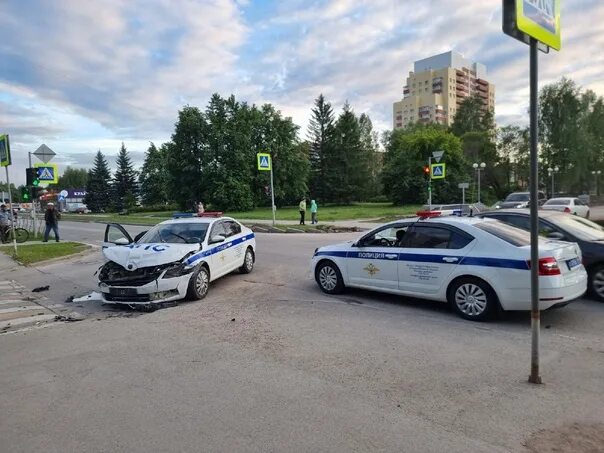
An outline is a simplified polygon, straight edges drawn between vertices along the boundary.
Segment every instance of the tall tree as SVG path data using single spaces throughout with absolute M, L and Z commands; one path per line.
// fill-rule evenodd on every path
M 335 136 L 334 114 L 331 104 L 325 100 L 324 94 L 320 94 L 315 100 L 315 104 L 311 111 L 311 116 L 308 129 L 308 137 L 310 144 L 309 154 L 311 175 L 310 178 L 310 186 L 311 196 L 321 199 L 327 199 L 330 195 L 329 191 L 326 185 L 326 181 L 328 169 L 328 165 L 326 161 L 326 155 L 333 151 Z
M 360 136 L 361 146 L 368 160 L 369 175 L 370 179 L 367 185 L 366 197 L 375 197 L 383 193 L 381 176 L 383 165 L 383 152 L 380 152 L 377 132 L 374 131 L 372 122 L 370 117 L 364 113 L 359 116 Z
M 104 212 L 109 208 L 111 200 L 110 194 L 111 190 L 111 176 L 108 164 L 102 152 L 99 149 L 95 157 L 93 169 L 89 170 L 86 187 L 86 194 L 83 201 L 92 212 Z
M 181 208 L 192 207 L 193 202 L 201 200 L 202 184 L 202 168 L 201 157 L 205 148 L 205 131 L 207 127 L 205 118 L 201 111 L 195 107 L 185 106 L 179 113 L 172 139 L 166 146 L 168 178 L 168 198 L 178 203 Z
M 145 160 L 141 171 L 139 177 L 140 190 L 142 201 L 145 206 L 165 204 L 167 201 L 167 182 L 168 174 L 166 170 L 166 151 L 167 147 L 164 145 L 159 149 L 151 142 L 145 156 Z
M 116 160 L 116 170 L 114 175 L 112 185 L 117 210 L 121 210 L 133 207 L 136 203 L 138 194 L 138 177 L 137 173 L 134 169 L 128 152 L 123 142 Z
M 447 163 L 447 176 L 445 180 L 436 181 L 432 184 L 433 202 L 449 203 L 460 198 L 458 183 L 466 182 L 467 168 L 468 164 L 463 154 L 460 139 L 451 133 L 437 125 L 430 124 L 425 126 L 418 125 L 404 129 L 398 129 L 389 134 L 386 140 L 386 150 L 383 175 L 385 191 L 391 201 L 398 204 L 414 204 L 425 203 L 428 197 L 428 180 L 422 169 L 427 165 L 429 156 L 435 151 L 443 149 L 444 153 L 441 162 Z
M 461 138 L 465 133 L 472 132 L 490 132 L 494 133 L 495 127 L 493 112 L 487 108 L 479 95 L 473 95 L 464 99 L 460 105 L 453 119 L 453 123 L 451 127 L 451 132 Z
M 88 175 L 88 170 L 81 168 L 73 168 L 68 166 L 60 177 L 57 186 L 58 189 L 67 189 L 82 188 L 86 187 Z

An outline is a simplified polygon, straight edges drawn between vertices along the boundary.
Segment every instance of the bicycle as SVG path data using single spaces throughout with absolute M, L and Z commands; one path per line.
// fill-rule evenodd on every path
M 7 226 L 0 229 L 0 235 L 2 243 L 8 243 L 13 242 L 13 237 L 17 243 L 22 243 L 26 242 L 29 238 L 29 231 L 21 227 L 11 228 Z

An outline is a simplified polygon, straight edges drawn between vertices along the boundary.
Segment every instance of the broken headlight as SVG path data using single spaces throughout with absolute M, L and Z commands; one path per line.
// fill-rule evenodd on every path
M 163 278 L 172 278 L 179 277 L 186 274 L 191 272 L 192 268 L 187 269 L 186 264 L 183 262 L 172 266 L 168 268 L 163 276 Z

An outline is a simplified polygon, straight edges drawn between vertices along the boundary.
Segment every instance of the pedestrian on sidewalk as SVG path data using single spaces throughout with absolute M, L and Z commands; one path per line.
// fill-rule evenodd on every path
M 305 225 L 305 217 L 306 205 L 306 201 L 304 197 L 303 197 L 299 204 L 300 220 L 300 225 Z
M 56 242 L 59 242 L 60 238 L 59 237 L 58 223 L 60 219 L 61 215 L 55 208 L 54 203 L 51 202 L 47 204 L 47 208 L 44 215 L 46 225 L 43 242 L 48 242 L 49 235 L 51 230 L 54 232 Z
M 315 200 L 311 200 L 311 204 L 310 208 L 311 214 L 311 224 L 316 224 L 318 223 L 317 216 L 318 207 L 316 202 Z
M 197 215 L 201 217 L 204 214 L 205 210 L 203 203 L 204 202 L 199 201 L 197 204 Z
M 3 243 L 7 241 L 10 223 L 9 211 L 7 209 L 5 203 L 0 206 L 0 235 Z

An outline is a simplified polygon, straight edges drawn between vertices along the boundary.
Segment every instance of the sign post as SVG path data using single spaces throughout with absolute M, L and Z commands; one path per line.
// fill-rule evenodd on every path
M 8 195 L 9 205 L 9 211 L 10 215 L 12 236 L 15 255 L 17 255 L 17 245 L 16 240 L 13 208 L 12 201 L 12 197 L 9 174 L 8 167 L 12 163 L 10 151 L 10 145 L 8 133 L 4 135 L 0 135 L 0 166 L 5 167 L 7 184 Z
M 272 223 L 274 227 L 276 223 L 276 207 L 274 201 L 274 190 L 273 175 L 272 162 L 271 155 L 267 153 L 257 153 L 257 167 L 259 171 L 270 171 L 270 185 L 271 197 L 272 219 Z
M 428 206 L 430 212 L 432 209 L 432 179 L 441 179 L 445 178 L 445 163 L 439 164 L 445 151 L 441 150 L 437 150 L 432 152 L 431 156 L 429 156 L 428 163 L 428 168 L 430 173 L 428 180 L 428 192 L 429 196 L 428 201 Z M 436 160 L 437 164 L 432 164 L 432 159 Z M 436 171 L 434 174 L 434 167 L 439 167 Z
M 458 186 L 462 191 L 462 205 L 465 205 L 465 190 L 469 188 L 470 184 L 468 183 L 459 183 Z
M 531 364 L 529 382 L 536 384 L 542 383 L 539 368 L 539 354 L 540 324 L 538 262 L 539 257 L 538 200 L 538 49 L 548 53 L 550 48 L 561 49 L 560 0 L 503 0 L 503 32 L 530 46 L 530 186 L 530 211 L 531 263 L 530 270 L 531 292 Z

